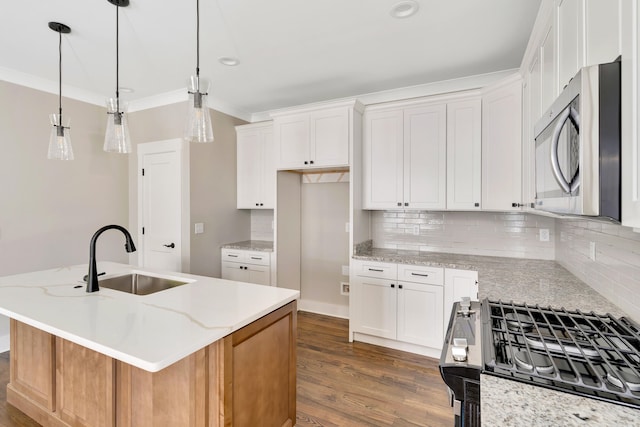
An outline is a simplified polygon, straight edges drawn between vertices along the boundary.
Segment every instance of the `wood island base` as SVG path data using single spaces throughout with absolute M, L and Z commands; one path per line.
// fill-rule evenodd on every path
M 222 339 L 213 343 L 158 372 L 148 372 L 12 319 L 11 325 L 10 379 L 7 389 L 7 401 L 45 427 L 95 426 L 142 427 L 181 426 L 189 427 L 258 426 L 294 426 L 296 417 L 296 302 L 293 301 Z

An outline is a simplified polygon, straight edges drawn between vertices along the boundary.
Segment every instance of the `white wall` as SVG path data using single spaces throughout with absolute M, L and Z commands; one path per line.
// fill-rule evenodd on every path
M 343 265 L 348 266 L 350 257 L 349 236 L 345 229 L 345 225 L 349 220 L 349 182 L 332 183 L 302 184 L 301 219 L 301 294 L 300 309 L 337 316 L 348 317 L 348 297 L 340 294 L 340 282 L 349 282 L 348 276 L 343 276 L 341 269 Z
M 557 219 L 557 226 L 558 237 L 556 241 L 556 251 L 557 261 L 573 274 L 618 306 L 632 317 L 636 321 L 640 322 L 640 233 L 633 232 L 630 228 L 605 222 L 574 218 L 572 219 Z M 595 260 L 590 259 L 590 242 L 595 242 L 596 253 Z
M 507 257 L 543 259 L 555 260 L 555 219 L 543 216 L 521 213 L 477 212 L 436 212 L 414 211 L 372 211 L 372 238 L 374 247 L 396 249 Z M 539 229 L 549 229 L 550 238 L 548 242 L 540 242 L 539 237 Z M 413 234 L 416 224 L 419 228 L 419 235 Z
M 71 138 L 76 160 L 63 162 L 46 159 L 50 128 L 48 115 L 57 111 L 58 101 L 57 96 L 0 80 L 0 143 L 2 147 L 0 164 L 0 276 L 78 264 L 88 263 L 90 238 L 100 226 L 114 223 L 128 227 L 127 156 L 105 153 L 102 149 L 106 120 L 106 110 L 102 107 L 63 98 L 63 114 L 71 118 Z M 127 262 L 123 236 L 116 232 L 106 232 L 98 242 L 97 255 L 99 260 Z M 8 319 L 0 317 L 0 352 L 8 349 Z

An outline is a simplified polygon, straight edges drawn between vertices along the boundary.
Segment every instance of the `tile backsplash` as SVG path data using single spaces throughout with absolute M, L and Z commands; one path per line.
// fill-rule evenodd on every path
M 273 225 L 274 217 L 274 210 L 251 210 L 251 240 L 273 241 L 274 239 Z
M 556 260 L 568 270 L 622 309 L 635 319 L 640 319 L 640 233 L 633 232 L 632 229 L 611 223 L 572 218 L 556 220 L 556 230 L 558 235 L 556 239 Z M 591 258 L 592 245 L 595 245 L 595 260 Z
M 522 213 L 472 212 L 384 211 L 371 211 L 373 247 L 381 248 L 428 251 L 522 258 L 530 258 L 555 260 L 555 219 L 547 217 Z M 540 241 L 540 229 L 549 230 L 549 241 Z

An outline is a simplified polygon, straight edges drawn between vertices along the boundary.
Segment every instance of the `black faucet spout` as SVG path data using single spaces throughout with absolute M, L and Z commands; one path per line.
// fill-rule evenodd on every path
M 132 237 L 128 231 L 124 227 L 117 225 L 107 225 L 96 231 L 91 240 L 90 245 L 90 256 L 86 292 L 94 292 L 99 291 L 97 267 L 96 264 L 96 243 L 99 236 L 105 231 L 111 229 L 115 229 L 121 231 L 124 235 L 126 240 L 125 243 L 125 249 L 127 253 L 135 252 L 136 250 Z

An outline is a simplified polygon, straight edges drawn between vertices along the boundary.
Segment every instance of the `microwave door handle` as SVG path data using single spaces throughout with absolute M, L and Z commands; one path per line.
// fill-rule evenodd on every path
M 550 150 L 550 156 L 552 171 L 554 177 L 558 184 L 565 193 L 570 193 L 571 189 L 569 184 L 563 174 L 560 168 L 558 156 L 558 148 L 560 135 L 565 124 L 571 113 L 570 108 L 566 108 L 558 117 L 558 121 L 553 132 Z
M 577 110 L 571 105 L 570 110 L 569 119 L 571 120 L 575 127 L 580 134 L 580 116 Z M 577 170 L 569 185 L 570 187 L 570 192 L 573 193 L 579 188 L 581 179 L 580 178 L 580 171 L 579 166 Z

